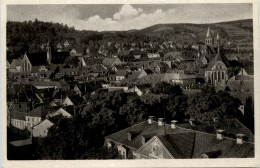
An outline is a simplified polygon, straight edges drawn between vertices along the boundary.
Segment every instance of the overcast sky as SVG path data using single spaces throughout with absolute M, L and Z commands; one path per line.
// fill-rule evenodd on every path
M 95 30 L 99 31 L 110 30 L 120 30 L 141 29 L 155 24 L 164 23 L 210 23 L 253 18 L 252 8 L 252 4 L 162 4 L 136 5 L 124 4 L 94 5 L 83 4 L 79 5 L 7 5 L 7 19 L 10 21 L 16 21 L 35 20 L 35 18 L 42 21 L 51 21 L 66 24 L 69 26 L 73 26 L 79 30 Z

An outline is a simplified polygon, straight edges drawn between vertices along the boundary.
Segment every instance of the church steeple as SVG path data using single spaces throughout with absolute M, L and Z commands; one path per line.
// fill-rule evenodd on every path
M 210 27 L 208 27 L 208 28 L 205 40 L 205 44 L 208 45 L 213 45 L 214 43 L 214 39 L 211 33 Z
M 220 38 L 219 33 L 217 33 L 216 40 L 216 45 L 219 46 L 220 44 Z
M 210 29 L 210 27 L 208 27 L 206 38 L 212 37 Z
M 50 64 L 51 64 L 51 47 L 49 43 L 49 39 L 46 46 L 47 62 Z

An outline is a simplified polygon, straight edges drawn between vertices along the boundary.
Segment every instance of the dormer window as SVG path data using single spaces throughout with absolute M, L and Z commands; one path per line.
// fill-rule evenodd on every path
M 112 146 L 111 142 L 107 142 L 107 146 L 109 150 L 110 148 L 111 150 Z
M 121 155 L 123 159 L 126 159 L 126 148 L 125 148 L 121 145 L 119 146 L 118 147 L 118 151 L 120 155 Z

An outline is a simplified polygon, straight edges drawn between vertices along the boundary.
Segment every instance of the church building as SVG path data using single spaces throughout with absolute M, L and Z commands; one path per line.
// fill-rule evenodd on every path
M 220 48 L 218 46 L 218 52 L 217 54 L 209 64 L 206 70 L 205 71 L 205 78 L 207 83 L 209 83 L 217 85 L 225 85 L 227 80 L 228 80 L 228 68 L 232 66 L 230 64 L 229 62 L 225 56 L 220 52 Z

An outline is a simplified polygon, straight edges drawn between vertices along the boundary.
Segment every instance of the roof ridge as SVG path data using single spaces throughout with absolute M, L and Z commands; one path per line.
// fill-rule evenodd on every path
M 202 133 L 207 134 L 213 136 L 217 136 L 215 134 L 207 133 L 208 132 L 203 132 L 191 129 L 180 127 L 179 128 L 187 129 L 188 130 L 192 130 L 196 132 L 196 133 L 199 132 L 197 133 Z M 229 137 L 224 136 L 224 138 L 236 141 L 237 140 Z M 247 143 L 254 144 L 254 143 L 246 141 L 244 142 Z M 177 125 L 176 127 L 178 127 Z
M 139 125 L 148 121 L 142 121 L 142 122 L 135 124 L 122 130 L 116 132 L 112 134 L 106 136 L 103 138 L 106 138 L 117 133 L 125 131 L 127 129 L 131 128 L 131 127 Z

